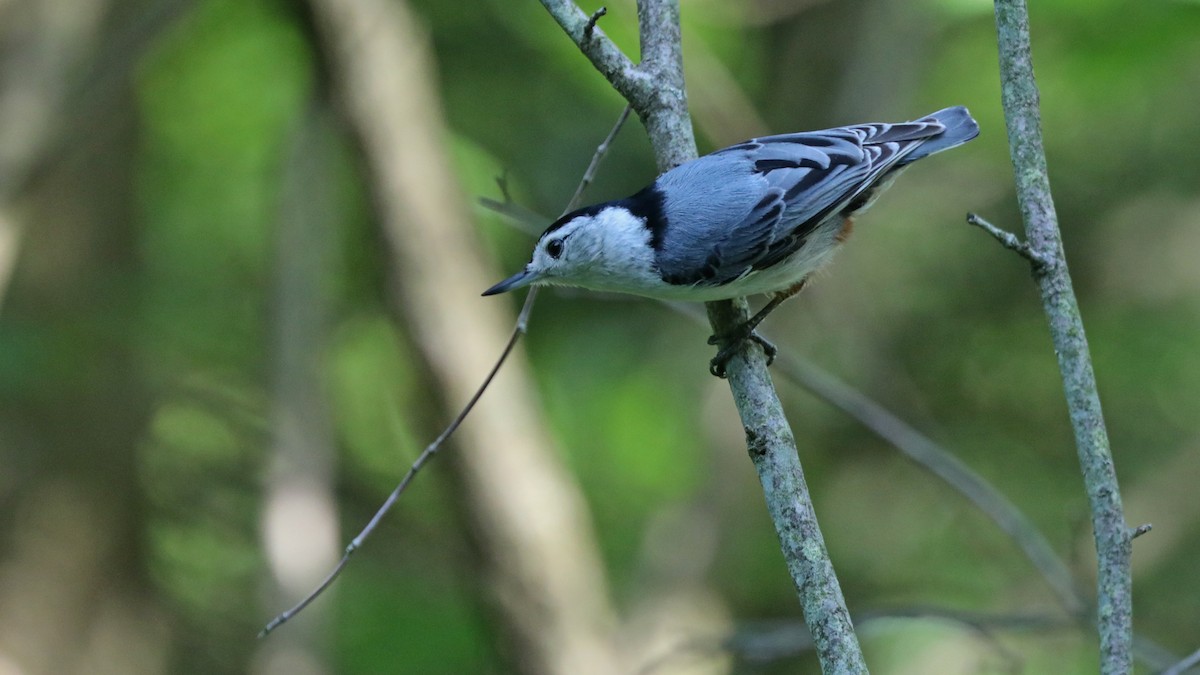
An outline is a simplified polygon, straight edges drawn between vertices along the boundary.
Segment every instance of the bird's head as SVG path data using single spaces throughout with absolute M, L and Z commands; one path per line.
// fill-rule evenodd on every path
M 631 266 L 648 270 L 653 253 L 649 243 L 649 234 L 643 218 L 636 216 L 616 201 L 589 207 L 567 214 L 551 225 L 539 238 L 530 261 L 521 271 L 489 288 L 482 294 L 486 296 L 518 289 L 530 285 L 566 285 L 602 290 L 622 290 Z

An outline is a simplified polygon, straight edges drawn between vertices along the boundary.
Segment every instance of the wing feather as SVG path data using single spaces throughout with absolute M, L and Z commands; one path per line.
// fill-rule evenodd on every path
M 659 266 L 665 280 L 673 284 L 722 285 L 776 264 L 798 251 L 812 232 L 877 182 L 920 145 L 946 128 L 934 118 L 897 124 L 866 124 L 819 131 L 762 137 L 735 145 L 681 166 L 659 177 L 658 187 L 673 198 L 665 204 L 666 216 L 672 227 L 660 238 L 658 256 Z

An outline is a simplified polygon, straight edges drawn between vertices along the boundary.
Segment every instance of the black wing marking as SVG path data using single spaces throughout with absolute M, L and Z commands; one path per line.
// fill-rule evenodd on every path
M 706 280 L 715 285 L 722 285 L 743 276 L 754 261 L 765 256 L 775 242 L 786 207 L 784 190 L 776 187 L 769 188 L 743 221 L 735 229 L 736 237 L 727 237 L 725 242 L 716 248 L 721 262 L 714 271 L 711 280 Z

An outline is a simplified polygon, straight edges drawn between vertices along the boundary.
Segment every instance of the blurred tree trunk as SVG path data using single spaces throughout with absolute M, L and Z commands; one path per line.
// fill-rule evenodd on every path
M 164 671 L 167 635 L 140 560 L 143 507 L 135 470 L 135 451 L 147 419 L 147 395 L 133 363 L 129 328 L 135 307 L 138 274 L 132 194 L 133 119 L 130 92 L 122 85 L 110 105 L 88 117 L 90 144 L 38 169 L 52 140 L 62 135 L 66 95 L 86 63 L 93 63 L 107 3 L 77 3 L 72 0 L 13 0 L 0 6 L 4 60 L 0 65 L 0 226 L 9 228 L 0 257 L 16 261 L 15 267 L 0 270 L 0 289 L 9 271 L 13 273 L 0 323 L 0 346 L 7 382 L 0 395 L 0 529 L 0 663 L 20 673 L 151 673 Z
M 71 83 L 93 46 L 107 3 L 100 1 L 77 6 L 69 0 L 11 0 L 0 4 L 0 48 L 4 57 L 0 62 L 0 302 L 13 272 L 21 233 L 20 219 L 14 212 L 14 201 L 45 151 L 62 120 L 62 107 Z
M 502 303 L 483 300 L 478 294 L 500 275 L 481 253 L 471 230 L 466 199 L 451 172 L 426 38 L 403 3 L 390 0 L 310 0 L 334 82 L 365 155 L 377 213 L 391 257 L 393 302 L 435 377 L 448 419 L 468 400 L 501 351 L 512 320 Z M 620 671 L 610 642 L 613 614 L 586 504 L 570 476 L 555 455 L 535 403 L 527 366 L 518 350 L 460 431 L 451 462 L 464 489 L 463 505 L 482 553 L 482 573 L 511 644 L 507 650 L 517 671 L 532 674 L 608 675 Z
M 262 535 L 273 582 L 264 596 L 274 598 L 268 607 L 275 608 L 315 587 L 337 561 L 339 536 L 333 482 L 335 447 L 329 400 L 323 385 L 323 356 L 327 351 L 330 306 L 326 280 L 330 277 L 335 226 L 332 166 L 332 135 L 316 103 L 300 118 L 284 163 L 276 238 L 275 287 L 273 334 L 274 368 L 271 460 L 265 488 Z M 269 675 L 301 672 L 312 675 L 328 672 L 328 602 L 308 607 L 305 620 L 261 643 L 260 672 Z

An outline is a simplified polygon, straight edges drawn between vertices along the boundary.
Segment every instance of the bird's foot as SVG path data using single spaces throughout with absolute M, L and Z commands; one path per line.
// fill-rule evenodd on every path
M 741 325 L 733 331 L 723 336 L 709 336 L 708 344 L 722 346 L 710 362 L 710 374 L 723 379 L 727 376 L 726 366 L 731 357 L 741 349 L 743 341 L 748 340 L 758 344 L 762 349 L 767 359 L 768 367 L 773 362 L 778 351 L 774 344 L 764 338 L 756 332 L 750 322 Z

